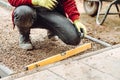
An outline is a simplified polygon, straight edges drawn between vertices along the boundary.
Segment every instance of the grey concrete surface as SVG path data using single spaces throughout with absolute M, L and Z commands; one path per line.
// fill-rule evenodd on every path
M 30 75 L 20 78 L 14 80 L 65 80 L 63 78 L 58 76 L 51 72 L 47 70 L 43 70 L 45 71 L 38 72 L 31 75 Z
M 88 58 L 81 60 L 79 61 L 83 61 L 81 62 L 91 67 L 104 73 L 105 74 L 107 74 L 119 80 L 120 80 L 120 48 L 115 48 L 117 49 L 106 51 L 108 52 L 104 52 L 101 54 L 97 54 L 99 55 L 92 56 Z
M 13 7 L 9 4 L 5 2 L 2 0 L 0 0 L 0 6 L 2 6 L 10 10 L 12 10 Z

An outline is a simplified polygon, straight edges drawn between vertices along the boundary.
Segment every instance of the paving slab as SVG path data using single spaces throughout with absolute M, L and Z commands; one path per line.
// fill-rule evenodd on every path
M 3 80 L 66 80 L 62 78 L 51 72 L 47 70 L 43 70 L 45 71 L 42 71 L 35 73 L 22 77 L 16 79 L 14 78 L 12 79 L 11 77 L 2 79 Z
M 14 80 L 64 80 L 64 79 L 58 76 L 47 70 L 39 72 L 38 72 L 31 75 L 30 75 L 20 78 Z
M 89 57 L 81 60 L 79 61 L 83 61 L 81 62 L 95 69 L 104 73 L 112 76 L 118 79 L 119 80 L 120 80 L 120 47 L 118 48 L 112 49 L 108 51 L 106 51 L 100 54 Z
M 49 69 L 51 71 L 57 74 L 58 75 L 63 77 L 67 80 L 117 80 L 117 79 L 109 75 L 99 71 L 89 66 L 82 63 L 80 62 L 82 61 L 73 61 L 75 62 L 70 62 L 70 63 L 57 66 Z

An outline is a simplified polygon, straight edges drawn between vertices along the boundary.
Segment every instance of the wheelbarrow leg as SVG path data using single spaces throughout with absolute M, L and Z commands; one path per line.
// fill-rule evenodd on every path
M 99 6 L 97 15 L 96 22 L 98 25 L 104 24 L 102 23 L 104 22 L 106 18 L 109 13 L 110 9 L 114 3 L 115 4 L 117 1 L 118 0 L 113 0 L 115 1 L 112 1 L 105 13 L 102 19 L 100 20 L 102 21 L 99 21 L 99 17 L 101 14 L 100 13 L 102 5 L 102 1 L 99 1 Z
M 118 7 L 118 4 L 117 3 L 115 4 L 118 14 L 120 11 Z M 119 16 L 120 18 L 120 13 Z
M 98 19 L 99 19 L 100 12 L 102 7 L 102 2 L 103 1 L 99 0 L 99 4 L 98 11 L 96 19 L 96 22 L 99 26 L 101 24 Z

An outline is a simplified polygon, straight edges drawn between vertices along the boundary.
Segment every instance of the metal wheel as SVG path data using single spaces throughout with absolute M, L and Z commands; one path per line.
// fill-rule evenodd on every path
M 93 17 L 97 15 L 97 14 L 99 3 L 98 1 L 94 1 L 90 0 L 92 1 L 88 0 L 84 0 L 83 3 L 84 8 L 86 13 L 91 16 Z

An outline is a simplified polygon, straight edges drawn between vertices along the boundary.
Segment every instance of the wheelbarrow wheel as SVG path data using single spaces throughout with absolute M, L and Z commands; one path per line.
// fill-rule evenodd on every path
M 99 2 L 95 1 L 84 0 L 83 3 L 84 8 L 86 13 L 91 16 L 93 17 L 97 15 L 98 8 L 99 6 Z

